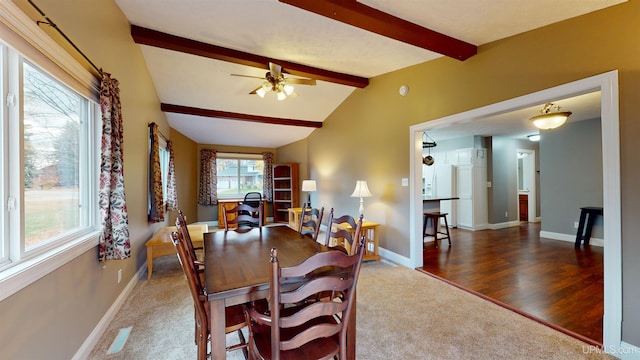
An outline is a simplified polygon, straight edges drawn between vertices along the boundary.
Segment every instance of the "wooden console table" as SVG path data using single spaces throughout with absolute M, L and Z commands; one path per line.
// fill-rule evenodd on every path
M 145 244 L 147 251 L 148 281 L 151 277 L 153 268 L 153 259 L 163 256 L 176 254 L 176 250 L 171 240 L 170 233 L 177 230 L 175 226 L 167 226 L 159 229 Z M 201 247 L 203 240 L 203 234 L 208 232 L 208 224 L 192 224 L 187 226 L 192 241 L 196 247 Z

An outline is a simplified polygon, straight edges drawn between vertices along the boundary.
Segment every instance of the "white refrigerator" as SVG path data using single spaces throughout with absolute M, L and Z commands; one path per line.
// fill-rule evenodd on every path
M 456 186 L 456 166 L 446 163 L 440 163 L 437 161 L 431 166 L 423 166 L 423 196 L 434 198 L 446 198 L 458 196 Z M 440 211 L 448 213 L 447 217 L 447 221 L 450 227 L 457 227 L 457 200 L 445 200 L 440 202 Z

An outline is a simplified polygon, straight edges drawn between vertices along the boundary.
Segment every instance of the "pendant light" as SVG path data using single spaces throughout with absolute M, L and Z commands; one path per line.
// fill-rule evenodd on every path
M 437 145 L 435 141 L 429 137 L 427 133 L 423 131 L 422 139 L 422 143 L 423 149 L 425 148 L 430 149 L 428 150 L 428 154 L 427 156 L 423 158 L 423 164 L 430 166 L 434 164 L 435 160 L 430 154 L 430 150 L 432 148 L 436 146 Z

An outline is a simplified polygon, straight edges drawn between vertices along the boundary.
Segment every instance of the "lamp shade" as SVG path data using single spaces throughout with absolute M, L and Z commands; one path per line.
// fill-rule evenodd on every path
M 309 192 L 314 192 L 317 190 L 316 185 L 316 181 L 314 180 L 303 180 L 302 185 L 302 191 Z
M 357 180 L 355 188 L 351 196 L 352 197 L 361 197 L 359 198 L 366 197 L 372 197 L 372 195 L 365 180 Z

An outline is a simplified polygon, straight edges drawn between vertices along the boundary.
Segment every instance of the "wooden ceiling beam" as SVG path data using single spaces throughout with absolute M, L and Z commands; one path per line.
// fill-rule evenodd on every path
M 190 54 L 243 65 L 269 70 L 269 62 L 273 62 L 283 67 L 283 72 L 295 75 L 354 87 L 363 88 L 369 84 L 368 78 L 345 74 L 286 61 L 261 56 L 180 37 L 150 29 L 141 27 L 135 25 L 131 25 L 131 35 L 136 43 L 157 47 Z
M 279 0 L 279 1 L 362 29 L 403 42 L 463 61 L 477 53 L 477 46 L 418 25 L 368 6 L 355 0 Z
M 231 120 L 236 120 L 269 124 L 306 127 L 317 128 L 321 128 L 323 123 L 321 122 L 291 119 L 270 117 L 238 113 L 215 110 L 198 108 L 171 104 L 161 103 L 161 109 L 163 112 L 167 112 L 215 118 L 221 118 Z

